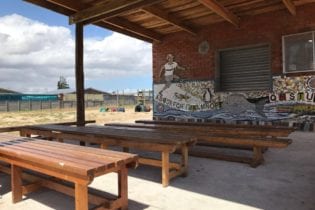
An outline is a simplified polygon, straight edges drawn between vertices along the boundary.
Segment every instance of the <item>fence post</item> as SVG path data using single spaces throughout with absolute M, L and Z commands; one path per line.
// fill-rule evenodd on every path
M 29 111 L 33 110 L 32 109 L 32 104 L 30 99 L 29 101 Z
M 40 110 L 43 110 L 42 101 L 41 99 L 40 102 Z
M 21 109 L 21 102 L 22 101 L 18 100 L 18 110 L 20 113 Z
M 49 100 L 49 108 L 52 109 L 52 102 L 53 101 Z
M 9 112 L 9 102 L 7 101 L 5 102 L 6 106 L 6 112 Z

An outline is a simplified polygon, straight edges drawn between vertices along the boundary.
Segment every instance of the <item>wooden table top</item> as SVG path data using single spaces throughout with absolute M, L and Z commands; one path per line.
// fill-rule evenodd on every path
M 140 128 L 120 128 L 101 126 L 95 126 L 77 127 L 58 125 L 38 125 L 34 126 L 28 126 L 30 129 L 47 131 L 67 133 L 70 134 L 78 134 L 96 136 L 104 137 L 123 140 L 139 142 L 146 142 L 162 144 L 174 145 L 178 145 L 194 143 L 197 139 L 191 135 L 177 134 L 173 132 L 169 132 L 161 130 Z
M 126 153 L 94 148 L 82 147 L 77 145 L 67 144 L 31 138 L 20 137 L 4 134 L 0 134 L 0 159 L 6 159 L 18 161 L 27 161 L 31 164 L 40 166 L 47 169 L 54 170 L 62 170 L 64 173 L 75 174 L 82 176 L 87 176 L 92 177 L 104 174 L 108 171 L 121 166 L 124 164 L 131 164 L 137 161 L 137 155 Z

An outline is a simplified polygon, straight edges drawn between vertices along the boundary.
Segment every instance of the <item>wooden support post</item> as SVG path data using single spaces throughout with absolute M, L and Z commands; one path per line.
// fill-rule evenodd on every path
M 87 185 L 83 185 L 81 184 L 75 183 L 75 210 L 88 210 L 88 190 Z
M 84 92 L 84 68 L 83 63 L 84 57 L 83 48 L 84 50 L 83 41 L 84 41 L 83 34 L 83 25 L 79 23 L 80 24 L 76 24 L 76 35 L 75 56 L 75 68 L 76 88 L 77 109 L 77 125 L 80 126 L 84 126 L 85 124 L 85 113 Z M 85 142 L 80 141 L 80 145 L 85 145 Z
M 122 166 L 122 167 L 118 172 L 118 196 L 121 200 L 121 210 L 127 210 L 128 208 L 128 169 L 125 167 L 127 166 Z
M 76 35 L 75 56 L 75 69 L 76 85 L 76 89 L 77 109 L 77 121 L 78 125 L 83 126 L 84 126 L 85 118 L 84 94 L 84 75 L 83 58 L 84 60 L 83 51 L 84 47 L 83 46 L 83 25 L 81 24 L 76 24 Z
M 162 183 L 163 187 L 167 187 L 169 184 L 169 152 L 167 151 L 163 151 L 162 154 Z
M 12 164 L 11 167 L 11 179 L 12 197 L 12 202 L 15 203 L 16 203 L 22 200 L 23 191 L 22 186 L 22 176 L 21 178 L 22 173 L 22 169 L 19 167 Z

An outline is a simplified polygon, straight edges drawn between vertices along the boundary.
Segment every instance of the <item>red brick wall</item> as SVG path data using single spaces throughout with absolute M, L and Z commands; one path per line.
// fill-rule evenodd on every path
M 195 37 L 187 33 L 182 32 L 166 36 L 162 42 L 153 44 L 153 78 L 154 82 L 159 82 L 159 72 L 161 67 L 166 61 L 166 56 L 169 52 L 174 55 L 176 60 L 181 66 L 188 67 L 188 71 L 176 72 L 181 78 L 192 79 L 214 79 L 215 57 L 217 50 L 222 49 L 264 43 L 270 44 L 272 53 L 272 69 L 273 75 L 280 75 L 282 72 L 282 36 L 285 35 L 315 30 L 315 3 L 304 6 L 297 7 L 297 15 L 293 16 L 286 10 L 268 13 L 262 15 L 242 17 L 241 22 L 240 29 L 227 22 L 224 22 L 204 27 Z M 203 41 L 208 41 L 210 46 L 209 52 L 204 55 L 198 54 L 198 45 Z

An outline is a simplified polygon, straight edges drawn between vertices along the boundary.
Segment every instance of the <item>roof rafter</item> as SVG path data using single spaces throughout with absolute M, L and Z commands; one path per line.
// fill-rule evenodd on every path
M 141 26 L 131 22 L 123 18 L 119 17 L 115 17 L 108 20 L 104 21 L 109 24 L 113 25 L 131 32 L 141 35 L 159 42 L 160 41 L 161 41 L 163 37 L 162 35 L 151 30 L 145 28 Z
M 141 9 L 144 11 L 149 13 L 154 16 L 167 22 L 182 29 L 183 30 L 193 35 L 196 35 L 197 33 L 196 31 L 189 26 L 178 20 L 178 18 L 173 15 L 170 14 L 157 7 L 153 6 L 155 7 L 148 7 Z
M 69 20 L 70 24 L 79 23 L 86 24 L 90 24 L 96 22 L 97 22 L 103 19 L 107 19 L 118 16 L 123 13 L 133 10 L 140 9 L 147 6 L 161 2 L 163 0 L 112 0 L 110 1 L 105 1 L 98 4 L 82 10 L 77 12 L 77 13 L 70 16 Z
M 77 1 L 65 0 L 63 0 L 61 4 L 60 2 L 62 1 L 54 0 L 23 0 L 23 1 L 35 4 L 36 5 L 46 8 L 65 15 L 69 17 L 72 13 L 73 14 L 81 9 L 82 5 L 78 4 Z M 130 30 L 126 30 L 120 27 L 118 27 L 114 25 L 106 23 L 106 22 L 101 21 L 94 24 L 100 27 L 103 27 L 108 29 L 114 31 L 127 35 L 134 38 L 142 40 L 151 43 L 156 39 L 150 38 L 147 37 L 149 36 L 144 36 L 139 33 L 131 32 Z
M 283 3 L 291 14 L 294 16 L 296 15 L 296 8 L 292 0 L 282 0 Z
M 225 7 L 215 0 L 198 0 L 199 2 L 208 8 L 212 10 L 212 11 L 220 16 L 231 23 L 237 27 L 239 27 L 239 23 L 240 21 L 239 17 L 238 17 L 233 13 L 227 9 Z

